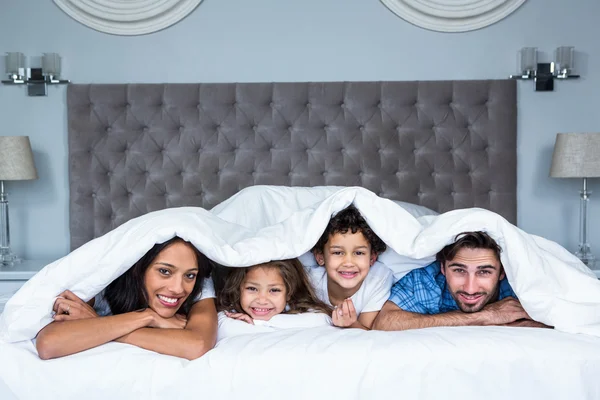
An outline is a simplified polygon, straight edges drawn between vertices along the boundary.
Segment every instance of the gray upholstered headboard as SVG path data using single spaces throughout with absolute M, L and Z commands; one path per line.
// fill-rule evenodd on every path
M 257 184 L 304 186 L 330 185 L 363 186 L 384 197 L 420 204 L 441 212 L 457 208 L 477 206 L 498 212 L 512 222 L 516 222 L 516 86 L 514 80 L 478 81 L 280 83 L 163 84 L 69 85 L 68 106 L 71 245 L 73 249 L 136 216 L 162 208 L 189 205 L 210 208 L 245 187 Z

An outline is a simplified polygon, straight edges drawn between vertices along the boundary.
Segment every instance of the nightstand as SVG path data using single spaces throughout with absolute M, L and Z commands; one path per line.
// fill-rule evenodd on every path
M 9 299 L 22 285 L 50 262 L 42 260 L 24 260 L 20 263 L 9 267 L 0 265 L 0 314 L 3 310 L 5 304 Z

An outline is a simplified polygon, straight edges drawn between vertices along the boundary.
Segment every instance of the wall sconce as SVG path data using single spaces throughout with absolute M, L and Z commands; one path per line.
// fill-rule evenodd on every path
M 537 63 L 537 48 L 533 47 L 525 47 L 520 50 L 518 54 L 518 63 L 520 70 L 520 75 L 510 75 L 510 79 L 516 79 L 521 80 L 534 79 L 535 91 L 554 91 L 554 79 L 566 79 L 579 78 L 580 76 L 573 73 L 574 69 L 574 47 L 570 46 L 560 46 L 555 51 L 554 62 L 546 63 Z
M 60 84 L 68 84 L 70 80 L 60 80 L 61 66 L 61 59 L 59 54 L 55 53 L 44 53 L 42 57 L 42 68 L 25 68 L 25 56 L 19 52 L 6 53 L 6 72 L 8 75 L 8 80 L 0 81 L 4 84 L 13 85 L 23 84 L 27 85 L 29 96 L 47 96 L 47 85 Z

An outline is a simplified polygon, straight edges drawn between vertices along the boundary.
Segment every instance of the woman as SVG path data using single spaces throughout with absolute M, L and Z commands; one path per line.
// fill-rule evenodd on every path
M 160 353 L 185 358 L 191 360 L 199 357 L 215 346 L 217 323 L 214 294 L 209 276 L 211 268 L 209 260 L 189 243 L 177 237 L 166 242 L 155 245 L 133 266 L 87 304 L 68 290 L 62 293 L 54 304 L 54 321 L 38 332 L 36 344 L 40 358 L 49 359 L 69 355 L 113 341 L 131 344 Z M 207 283 L 202 291 L 205 278 Z

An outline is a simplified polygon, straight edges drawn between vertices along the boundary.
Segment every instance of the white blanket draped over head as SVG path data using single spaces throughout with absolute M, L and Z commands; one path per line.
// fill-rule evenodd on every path
M 399 277 L 414 268 L 428 264 L 432 256 L 461 232 L 483 230 L 489 233 L 504 250 L 501 257 L 509 281 L 524 307 L 531 317 L 562 331 L 600 336 L 600 283 L 591 271 L 575 257 L 556 243 L 524 232 L 493 212 L 475 208 L 451 211 L 440 215 L 416 218 L 396 203 L 379 197 L 366 189 L 330 187 L 298 188 L 267 186 L 255 186 L 244 190 L 209 211 L 200 208 L 188 207 L 162 210 L 141 216 L 86 244 L 64 257 L 48 265 L 25 284 L 8 302 L 0 319 L 0 339 L 10 343 L 34 338 L 39 330 L 52 321 L 51 309 L 57 295 L 68 288 L 84 300 L 89 300 L 130 267 L 156 243 L 163 242 L 176 235 L 192 243 L 209 258 L 221 264 L 231 266 L 247 266 L 275 259 L 283 259 L 301 256 L 311 249 L 323 232 L 332 214 L 354 203 L 371 227 L 390 248 L 379 258 Z

